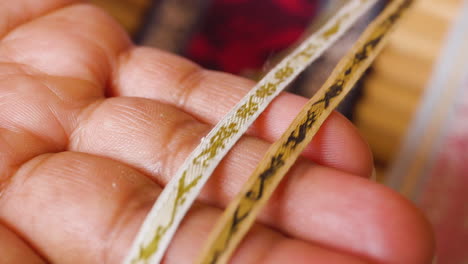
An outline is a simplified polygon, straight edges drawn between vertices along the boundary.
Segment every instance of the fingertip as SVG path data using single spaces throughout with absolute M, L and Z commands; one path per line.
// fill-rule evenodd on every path
M 332 112 L 328 119 L 324 122 L 319 131 L 314 137 L 312 141 L 303 153 L 303 156 L 323 166 L 327 166 L 353 174 L 365 177 L 370 177 L 373 169 L 373 156 L 369 146 L 351 122 L 345 117 L 337 112 Z M 272 142 L 280 137 L 298 114 L 307 102 L 307 98 L 289 93 L 284 93 L 277 98 L 270 106 L 259 118 L 248 132 Z
M 370 178 L 373 171 L 373 155 L 368 144 L 354 125 L 348 119 L 338 112 L 333 112 L 324 123 L 311 143 L 305 151 L 304 156 L 309 158 L 319 164 L 327 166 L 347 172 L 352 174 Z
M 435 237 L 431 225 L 423 213 L 412 202 L 390 189 L 386 189 L 386 191 L 382 192 L 380 200 L 386 203 L 382 209 L 387 213 L 380 216 L 383 223 L 383 227 L 395 227 L 388 229 L 394 232 L 387 232 L 388 239 L 393 242 L 385 254 L 381 254 L 383 259 L 394 260 L 388 263 L 409 263 L 420 264 L 431 263 L 433 259 L 435 250 Z

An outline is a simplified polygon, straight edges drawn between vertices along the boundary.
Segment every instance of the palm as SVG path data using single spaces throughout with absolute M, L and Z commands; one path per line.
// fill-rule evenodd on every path
M 156 50 L 134 47 L 120 28 L 101 11 L 86 5 L 71 5 L 65 0 L 17 0 L 0 3 L 0 204 L 0 254 L 6 263 L 119 263 L 123 258 L 140 224 L 163 186 L 188 154 L 209 130 L 246 92 L 252 84 L 245 80 L 229 75 L 201 70 L 188 61 Z M 392 192 L 365 179 L 371 172 L 371 158 L 367 147 L 349 123 L 338 114 L 333 114 L 276 194 L 259 219 L 259 223 L 244 241 L 233 258 L 234 263 L 428 263 L 431 253 L 431 237 L 423 218 L 408 204 Z M 241 186 L 270 142 L 279 136 L 306 99 L 284 93 L 268 110 L 221 164 L 177 234 L 165 258 L 165 263 L 188 263 L 195 258 L 213 223 Z

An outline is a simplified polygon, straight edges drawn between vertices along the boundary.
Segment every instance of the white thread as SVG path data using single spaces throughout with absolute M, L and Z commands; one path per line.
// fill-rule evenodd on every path
M 307 39 L 296 49 L 276 66 L 231 110 L 201 142 L 199 146 L 190 154 L 176 174 L 166 186 L 146 218 L 136 237 L 129 254 L 125 260 L 124 264 L 152 264 L 160 262 L 177 228 L 209 177 L 221 160 L 275 97 L 290 83 L 310 64 L 315 60 L 341 36 L 349 29 L 354 22 L 365 13 L 378 0 L 351 0 L 332 18 L 318 31 Z M 216 153 L 208 159 L 203 153 L 212 144 L 212 140 L 219 136 L 220 131 L 226 130 L 230 124 L 237 124 L 222 143 L 224 147 L 217 149 Z M 244 119 L 238 116 L 239 110 L 249 102 L 257 105 L 255 112 Z M 274 82 L 278 84 L 274 92 L 265 97 L 261 98 L 255 95 L 266 85 Z M 292 73 L 281 79 L 277 79 L 277 73 L 284 68 L 293 69 Z M 185 193 L 187 196 L 181 198 L 178 193 L 182 187 L 186 187 L 191 183 L 196 183 Z M 161 233 L 161 227 L 168 227 L 155 241 L 157 232 Z M 147 249 L 148 246 L 154 246 L 145 253 L 149 255 L 142 256 L 143 249 Z M 310 52 L 313 45 L 313 53 L 308 57 L 302 53 Z M 197 162 L 197 157 L 203 157 Z M 158 242 L 155 247 L 154 241 Z

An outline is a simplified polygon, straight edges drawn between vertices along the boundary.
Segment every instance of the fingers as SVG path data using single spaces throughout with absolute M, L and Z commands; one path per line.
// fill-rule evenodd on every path
M 0 44 L 0 60 L 25 65 L 45 74 L 86 80 L 103 87 L 108 81 L 114 66 L 117 55 L 130 46 L 130 40 L 121 27 L 105 13 L 93 6 L 84 4 L 76 4 L 56 11 L 16 28 L 5 37 Z
M 109 78 L 109 73 L 114 71 L 115 57 L 129 46 L 128 39 L 125 35 L 113 21 L 96 9 L 85 5 L 76 5 L 56 12 L 20 27 L 13 32 L 5 39 L 0 47 L 0 56 L 15 63 L 30 64 L 37 70 L 46 74 L 64 76 L 75 79 L 88 80 L 95 89 L 101 89 Z M 327 165 L 360 175 L 369 176 L 371 171 L 370 164 L 371 156 L 367 146 L 363 142 L 351 126 L 339 118 L 330 118 L 329 124 L 337 123 L 342 125 L 330 125 L 330 131 L 337 131 L 332 134 L 327 133 L 328 137 L 318 137 L 326 140 L 315 140 L 316 146 L 305 152 L 306 156 L 321 164 Z M 271 141 L 278 137 L 289 122 L 290 118 L 278 118 L 280 111 L 273 111 L 277 114 L 266 114 L 259 121 L 252 131 L 252 135 L 259 135 L 266 139 Z M 238 85 L 238 90 L 218 101 L 230 103 L 226 108 L 223 104 L 221 108 L 224 113 L 235 103 L 251 84 L 238 78 L 219 76 L 212 76 L 214 81 L 210 84 L 217 86 L 224 79 L 232 85 L 226 85 L 226 91 L 235 90 Z M 200 105 L 207 102 L 200 101 L 197 105 L 195 101 L 186 103 L 194 109 L 185 109 L 192 114 L 200 113 L 197 117 L 207 116 L 211 118 L 211 124 L 220 119 L 220 115 L 209 116 L 214 108 L 205 108 L 209 110 L 206 114 Z M 306 101 L 300 98 L 290 99 L 295 96 L 288 96 L 288 100 L 280 101 L 276 104 L 281 107 L 287 101 L 286 107 L 291 111 L 286 111 L 285 115 L 291 117 L 299 111 L 298 107 Z M 176 68 L 185 67 L 189 64 L 176 62 L 167 64 Z M 74 20 L 81 17 L 91 17 L 86 22 Z M 185 87 L 189 87 L 192 78 L 189 73 Z M 172 79 L 178 80 L 177 76 L 166 75 Z M 165 74 L 165 69 L 162 64 L 160 71 Z M 343 148 L 349 149 L 349 152 L 342 152 Z M 180 93 L 191 89 L 180 89 Z M 204 96 L 193 96 L 204 100 Z M 358 154 L 350 158 L 349 153 Z M 160 94 L 167 94 L 167 89 Z M 142 86 L 144 92 L 149 90 Z M 39 52 L 48 49 L 47 53 Z M 216 93 L 216 89 L 208 89 Z M 202 84 L 209 84 L 208 80 Z M 198 74 L 193 74 L 195 79 Z M 143 82 L 148 79 L 142 78 Z
M 0 224 L 0 253 L 2 264 L 30 263 L 31 264 L 45 264 L 45 262 L 20 238 L 10 230 L 3 225 Z
M 84 112 L 78 128 L 72 135 L 70 139 L 70 150 L 106 157 L 129 165 L 150 176 L 161 185 L 165 185 L 174 174 L 184 160 L 211 128 L 207 125 L 201 123 L 172 106 L 158 103 L 147 99 L 129 98 L 114 98 L 103 102 Z M 251 137 L 245 137 L 230 152 L 215 171 L 203 192 L 202 197 L 203 201 L 216 206 L 223 207 L 237 194 L 269 146 L 267 142 Z M 301 201 L 295 199 L 295 192 L 289 192 L 284 201 L 291 199 L 291 203 L 271 203 L 293 207 Z M 301 185 L 309 179 L 301 178 L 302 173 L 297 171 L 290 175 L 298 175 L 300 180 L 294 181 L 294 184 Z M 275 215 L 273 209 L 268 217 L 274 223 Z M 303 209 L 301 218 L 307 217 L 309 211 Z M 288 218 L 290 224 L 294 224 L 295 218 Z M 278 228 L 282 227 L 284 223 L 279 222 Z
M 231 75 L 203 70 L 191 62 L 176 56 L 152 49 L 140 48 L 128 51 L 130 52 L 122 56 L 113 87 L 113 95 L 133 96 L 149 98 L 179 107 L 202 121 L 211 124 L 217 123 L 253 86 L 253 82 Z M 370 176 L 372 169 L 371 164 L 372 156 L 368 146 L 353 127 L 350 122 L 338 114 L 334 113 L 323 127 L 322 131 L 316 137 L 310 147 L 304 152 L 305 156 L 323 165 L 329 166 L 359 175 Z M 295 116 L 306 102 L 305 98 L 285 93 L 279 97 L 259 119 L 250 131 L 250 135 L 258 136 L 271 142 L 277 139 L 285 130 Z
M 35 0 L 20 0 L 15 2 L 8 1 L 4 1 L 0 2 L 0 39 L 10 31 L 16 27 L 50 11 L 60 8 L 72 3 L 79 2 L 78 0 L 43 0 L 39 1 Z
M 342 249 L 350 248 L 353 253 L 365 255 L 369 252 L 375 258 L 393 258 L 395 246 L 400 252 L 399 258 L 408 256 L 407 247 L 410 243 L 420 243 L 419 238 L 429 236 L 425 226 L 420 226 L 424 219 L 395 194 L 367 180 L 336 170 L 312 164 L 304 159 L 288 175 L 287 180 L 272 199 L 259 220 L 288 235 Z M 70 145 L 73 151 L 84 152 L 106 157 L 129 165 L 151 176 L 161 185 L 165 185 L 189 153 L 210 128 L 171 106 L 140 98 L 114 98 L 104 102 L 89 111 L 72 137 Z M 252 137 L 244 137 L 232 150 L 216 170 L 204 190 L 200 198 L 204 203 L 218 207 L 225 207 L 238 192 L 268 147 L 269 143 Z M 402 228 L 406 230 L 395 237 L 395 231 Z M 388 219 L 389 215 L 399 216 L 395 219 Z M 400 238 L 408 242 L 397 241 Z
M 51 263 L 119 263 L 123 258 L 141 222 L 159 193 L 161 189 L 139 172 L 114 161 L 80 153 L 62 153 L 38 157 L 24 165 L 14 177 L 9 187 L 0 198 L 0 219 L 16 230 L 32 244 Z M 234 263 L 283 263 L 279 260 L 290 259 L 300 261 L 292 263 L 364 263 L 359 259 L 371 259 L 376 263 L 428 263 L 430 252 L 429 237 L 423 234 L 424 223 L 413 209 L 381 187 L 358 177 L 336 175 L 324 168 L 313 172 L 298 168 L 304 173 L 302 177 L 313 180 L 310 184 L 303 184 L 308 193 L 292 190 L 295 176 L 279 193 L 285 200 L 271 202 L 277 204 L 276 217 L 280 223 L 291 217 L 296 217 L 296 229 L 313 236 L 306 240 L 286 238 L 274 229 L 259 225 L 252 231 L 242 244 L 234 257 Z M 166 263 L 190 263 L 198 252 L 214 223 L 221 213 L 219 209 L 200 204 L 195 206 L 183 223 L 166 256 Z M 291 190 L 303 201 L 286 211 L 281 204 L 287 200 L 298 203 L 296 198 L 285 198 Z M 299 211 L 311 208 L 309 217 L 298 217 Z M 337 182 L 346 187 L 347 191 L 337 188 Z M 329 257 L 332 262 L 324 261 Z M 319 171 L 324 177 L 318 177 Z

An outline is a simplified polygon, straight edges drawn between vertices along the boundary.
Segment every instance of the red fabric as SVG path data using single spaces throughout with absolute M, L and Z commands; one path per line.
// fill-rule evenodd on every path
M 214 0 L 204 20 L 199 31 L 195 34 L 189 43 L 186 54 L 188 57 L 206 67 L 238 74 L 247 69 L 259 69 L 271 55 L 288 47 L 297 41 L 309 24 L 316 13 L 319 0 Z

